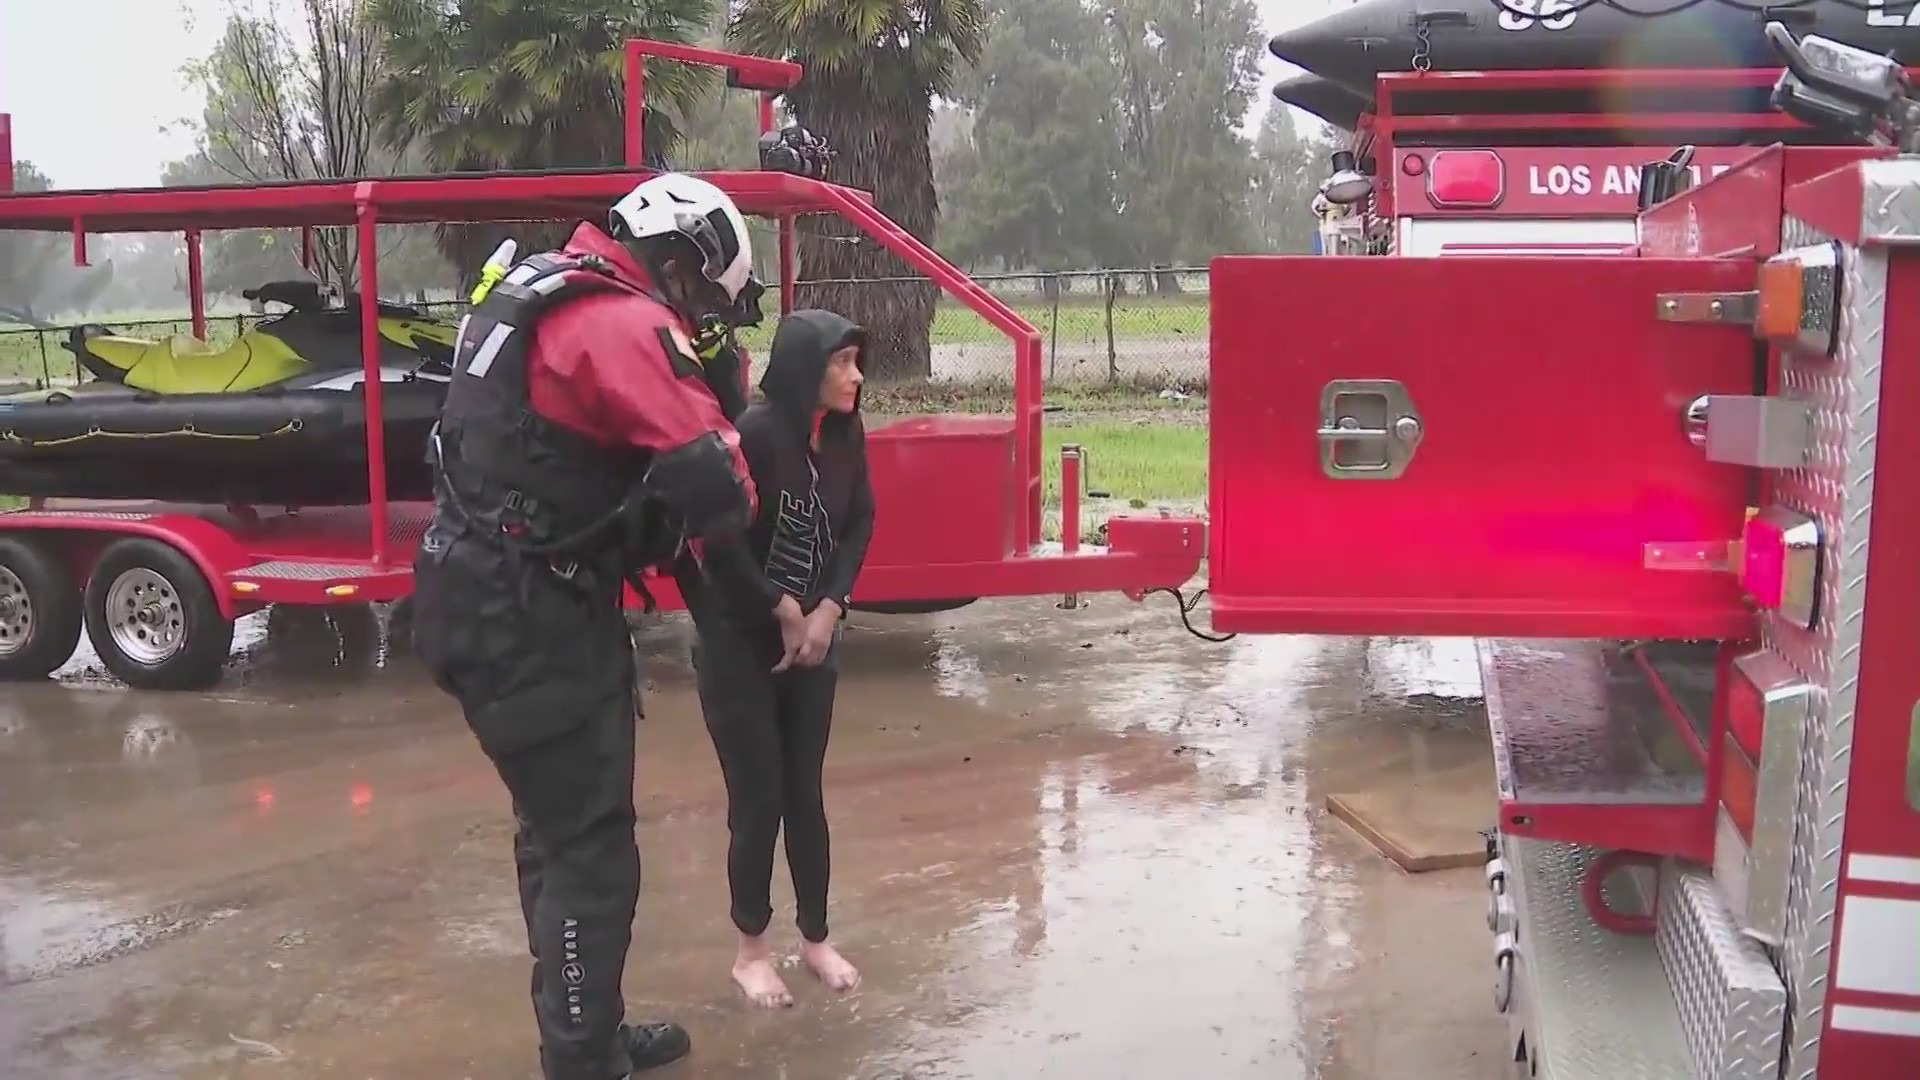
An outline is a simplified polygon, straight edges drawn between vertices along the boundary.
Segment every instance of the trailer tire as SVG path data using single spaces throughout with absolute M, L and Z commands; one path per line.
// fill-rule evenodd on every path
M 40 544 L 22 537 L 0 537 L 0 681 L 22 681 L 44 679 L 69 660 L 78 647 L 82 626 L 81 596 L 62 562 Z
M 234 623 L 222 616 L 210 584 L 192 561 L 171 545 L 147 538 L 124 538 L 107 547 L 93 567 L 85 590 L 84 613 L 87 635 L 108 671 L 134 688 L 156 690 L 200 690 L 217 683 L 231 651 Z

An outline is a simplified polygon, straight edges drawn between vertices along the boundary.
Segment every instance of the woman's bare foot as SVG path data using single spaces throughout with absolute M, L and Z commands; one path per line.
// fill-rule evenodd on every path
M 838 992 L 848 992 L 860 985 L 860 975 L 857 969 L 838 952 L 829 942 L 808 942 L 802 944 L 801 955 L 806 964 L 825 985 Z
M 763 938 L 742 935 L 732 970 L 733 979 L 754 1006 L 769 1009 L 791 1007 L 794 1002 L 790 991 L 774 969 L 771 950 Z

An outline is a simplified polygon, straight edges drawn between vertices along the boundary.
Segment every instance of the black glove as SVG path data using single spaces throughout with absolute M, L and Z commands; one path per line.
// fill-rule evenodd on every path
M 735 472 L 732 454 L 718 434 L 708 432 L 683 445 L 655 455 L 643 481 L 646 498 L 657 502 L 675 527 L 673 533 L 698 538 L 725 535 L 746 529 L 751 522 L 751 507 L 745 485 Z
M 703 369 L 705 380 L 720 404 L 723 416 L 730 422 L 735 421 L 748 405 L 742 378 L 742 357 L 729 326 L 716 316 L 711 316 L 702 322 L 692 342 Z

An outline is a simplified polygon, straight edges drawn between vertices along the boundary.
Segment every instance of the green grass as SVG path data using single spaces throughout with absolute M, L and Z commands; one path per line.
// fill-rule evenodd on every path
M 1111 414 L 1152 413 L 1155 419 L 1172 424 L 1204 425 L 1208 400 L 1204 379 L 1188 379 L 1189 396 L 1182 401 L 1161 398 L 1166 379 L 1154 377 L 1123 379 L 1115 381 L 1061 381 L 1043 386 L 1043 404 L 1075 416 L 1088 413 Z M 904 414 L 934 412 L 1007 413 L 1014 410 L 1014 393 L 1010 380 L 988 378 L 961 382 L 868 384 L 864 392 L 862 409 L 873 414 Z
M 1115 340 L 1151 340 L 1187 337 L 1204 338 L 1208 327 L 1207 296 L 1201 294 L 1170 298 L 1123 298 L 1117 302 L 1111 315 Z M 1094 297 L 1064 297 L 1056 310 L 1045 300 L 1023 298 L 1009 305 L 1039 331 L 1043 339 L 1070 346 L 1102 344 L 1106 341 L 1108 316 L 1103 302 Z M 72 356 L 60 344 L 65 338 L 64 330 L 37 331 L 0 324 L 0 381 L 41 379 L 44 366 L 56 379 L 71 377 L 74 367 Z M 930 339 L 934 345 L 990 344 L 1004 339 L 1000 332 L 980 316 L 954 302 L 944 300 L 936 308 Z M 191 332 L 186 315 L 161 311 L 89 316 L 83 321 L 103 324 L 139 337 L 158 338 Z M 231 342 L 237 332 L 236 311 L 210 314 L 207 339 L 218 346 Z M 763 354 L 772 337 L 772 320 L 741 335 L 743 343 L 755 354 Z
M 1114 339 L 1159 339 L 1192 335 L 1203 339 L 1208 331 L 1208 299 L 1205 293 L 1172 298 L 1120 298 L 1115 304 L 1112 315 Z M 1064 345 L 1105 343 L 1108 314 L 1103 302 L 1097 298 L 1062 298 L 1057 311 L 1045 300 L 1022 298 L 1007 305 L 1037 329 L 1044 340 L 1056 340 Z M 981 316 L 951 300 L 943 299 L 936 307 L 930 334 L 932 344 L 970 344 L 995 342 L 1004 336 Z M 760 352 L 772 338 L 772 321 L 742 334 L 742 341 L 751 351 Z
M 1117 511 L 1166 503 L 1198 504 L 1205 500 L 1207 479 L 1207 432 L 1203 426 L 1170 424 L 1151 420 L 1117 421 L 1101 419 L 1054 424 L 1043 427 L 1043 500 L 1048 509 L 1060 506 L 1060 446 L 1075 442 L 1085 450 L 1086 490 L 1105 493 L 1110 497 L 1095 502 L 1105 510 Z

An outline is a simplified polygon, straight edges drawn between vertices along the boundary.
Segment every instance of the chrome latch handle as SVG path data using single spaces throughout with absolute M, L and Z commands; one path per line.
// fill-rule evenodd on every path
M 1402 475 L 1424 436 L 1424 424 L 1404 386 L 1395 380 L 1335 380 L 1323 388 L 1320 423 L 1317 432 L 1323 474 L 1332 479 L 1394 479 Z

